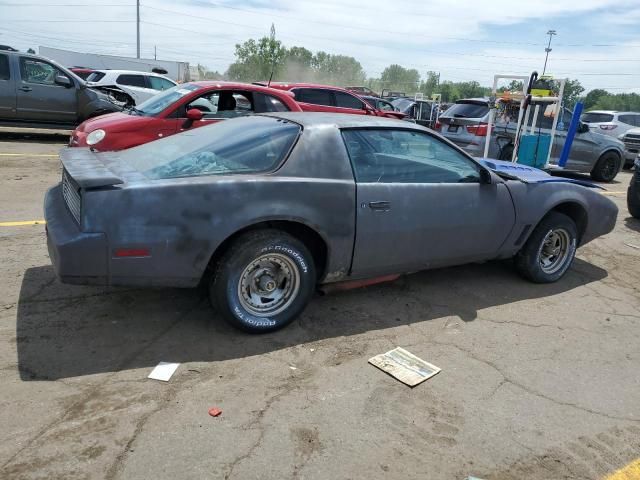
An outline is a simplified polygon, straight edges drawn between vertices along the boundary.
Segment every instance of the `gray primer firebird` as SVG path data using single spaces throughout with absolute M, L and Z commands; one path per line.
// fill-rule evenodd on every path
M 408 122 L 354 115 L 307 113 L 282 113 L 239 118 L 186 132 L 121 152 L 97 153 L 81 148 L 64 149 L 60 155 L 64 167 L 62 182 L 47 192 L 45 206 L 50 257 L 60 279 L 66 283 L 193 287 L 206 278 L 211 298 L 228 321 L 246 331 L 263 332 L 281 328 L 301 313 L 318 284 L 362 279 L 483 260 L 514 257 L 517 270 L 533 282 L 551 282 L 560 279 L 573 262 L 576 248 L 613 229 L 618 213 L 615 204 L 584 182 L 555 178 L 537 170 L 504 162 L 475 160 L 436 133 Z

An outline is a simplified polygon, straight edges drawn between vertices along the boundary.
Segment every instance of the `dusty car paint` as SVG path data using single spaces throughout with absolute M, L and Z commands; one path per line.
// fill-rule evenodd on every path
M 578 222 L 582 244 L 612 230 L 618 210 L 611 201 L 585 186 L 568 183 L 524 183 L 515 179 L 506 181 L 490 172 L 491 183 L 476 186 L 442 204 L 442 194 L 455 189 L 462 193 L 461 184 L 361 184 L 357 187 L 340 129 L 370 127 L 397 128 L 435 134 L 420 126 L 390 119 L 331 114 L 282 113 L 228 120 L 248 127 L 263 116 L 284 119 L 302 125 L 302 131 L 288 158 L 273 172 L 264 174 L 222 175 L 150 180 L 123 160 L 125 155 L 136 155 L 137 149 L 162 146 L 166 139 L 122 152 L 98 153 L 78 148 L 63 149 L 61 162 L 82 193 L 82 212 L 79 226 L 66 208 L 58 185 L 48 192 L 45 201 L 49 248 L 57 274 L 68 283 L 196 286 L 216 252 L 224 242 L 243 229 L 268 222 L 290 222 L 315 232 L 327 246 L 326 265 L 318 265 L 320 284 L 456 264 L 475 260 L 512 257 L 521 247 L 530 232 L 546 213 L 557 207 L 579 211 L 585 218 Z M 387 215 L 364 208 L 381 194 L 394 194 L 400 203 Z M 113 253 L 118 249 L 141 249 L 148 249 L 148 255 L 120 258 Z M 427 215 L 430 221 L 425 231 L 412 231 L 408 218 L 421 218 Z M 384 221 L 394 234 L 374 231 Z M 180 135 L 197 135 L 211 126 Z M 380 262 L 381 252 L 393 261 Z M 431 255 L 417 255 L 432 248 Z

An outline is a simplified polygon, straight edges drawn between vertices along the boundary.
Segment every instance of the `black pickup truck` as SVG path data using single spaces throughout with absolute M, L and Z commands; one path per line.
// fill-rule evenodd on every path
M 120 111 L 121 107 L 112 102 L 106 94 L 88 87 L 82 79 L 67 69 L 48 59 L 35 55 L 23 53 L 7 47 L 0 49 L 0 126 L 7 126 L 42 128 L 73 128 L 88 118 L 111 112 Z

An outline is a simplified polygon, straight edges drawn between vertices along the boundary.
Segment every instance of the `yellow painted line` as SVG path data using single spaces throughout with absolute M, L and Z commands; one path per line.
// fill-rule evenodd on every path
M 624 467 L 606 476 L 603 480 L 640 480 L 640 457 L 630 463 Z
M 42 225 L 46 224 L 46 220 L 34 220 L 30 221 L 18 221 L 4 222 L 0 222 L 0 227 L 22 226 L 38 225 Z
M 602 195 L 625 195 L 628 193 L 625 191 L 604 191 L 606 192 L 601 192 Z
M 58 157 L 58 154 L 40 154 L 20 153 L 0 153 L 0 156 L 11 157 L 17 156 L 34 157 Z

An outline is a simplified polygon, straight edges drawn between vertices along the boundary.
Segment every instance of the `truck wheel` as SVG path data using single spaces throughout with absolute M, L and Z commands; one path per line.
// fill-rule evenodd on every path
M 600 157 L 590 174 L 592 179 L 596 181 L 607 182 L 607 183 L 613 181 L 618 172 L 620 165 L 620 157 L 614 152 L 607 152 Z
M 550 212 L 537 226 L 519 253 L 515 256 L 515 265 L 520 274 L 527 279 L 536 283 L 551 283 L 560 279 L 569 268 L 574 258 L 577 246 L 577 228 L 572 219 L 565 215 L 557 212 Z
M 316 273 L 312 255 L 303 243 L 284 232 L 276 230 L 262 230 L 248 233 L 237 239 L 216 265 L 209 289 L 210 300 L 218 309 L 226 321 L 235 327 L 251 333 L 264 333 L 278 330 L 291 322 L 303 311 L 314 292 L 316 280 Z
M 630 185 L 627 192 L 627 203 L 628 209 L 631 215 L 635 218 L 640 219 L 640 186 L 639 188 L 640 181 L 636 180 L 636 177 L 640 177 L 640 173 L 636 172 L 634 176 L 631 181 Z

